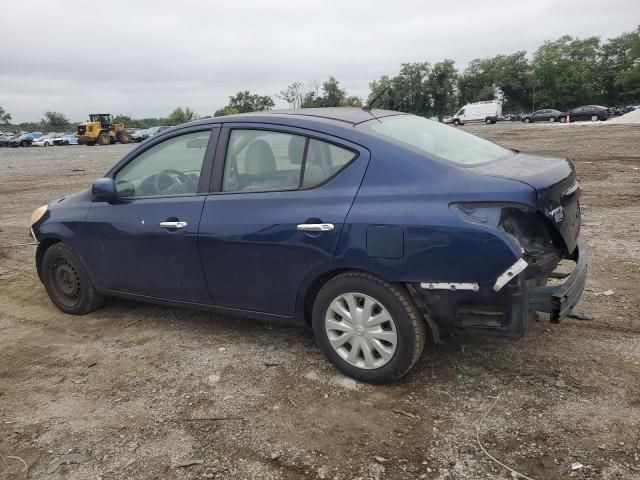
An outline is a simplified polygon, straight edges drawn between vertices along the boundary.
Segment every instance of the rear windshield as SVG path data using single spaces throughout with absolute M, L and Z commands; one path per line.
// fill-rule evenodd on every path
M 512 151 L 454 127 L 413 115 L 397 115 L 369 121 L 359 124 L 357 128 L 366 129 L 377 136 L 392 140 L 396 143 L 432 157 L 438 158 L 461 165 L 475 165 L 482 164 L 514 155 Z

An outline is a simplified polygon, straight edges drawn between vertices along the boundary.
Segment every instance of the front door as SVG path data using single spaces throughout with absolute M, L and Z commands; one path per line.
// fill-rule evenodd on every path
M 207 130 L 187 130 L 185 134 L 178 132 L 155 143 L 118 166 L 108 175 L 116 180 L 119 200 L 113 204 L 98 202 L 92 204 L 85 223 L 87 241 L 85 249 L 88 264 L 103 288 L 116 292 L 122 292 L 159 298 L 210 304 L 197 248 L 197 233 L 208 184 L 210 167 L 214 150 L 219 130 L 207 126 Z
M 216 158 L 217 185 L 205 201 L 199 235 L 199 247 L 210 295 L 215 305 L 235 309 L 288 316 L 293 316 L 298 288 L 308 271 L 318 263 L 332 258 L 346 217 L 359 187 L 369 158 L 368 150 L 314 134 L 315 139 L 298 129 L 269 130 L 238 124 L 223 128 Z

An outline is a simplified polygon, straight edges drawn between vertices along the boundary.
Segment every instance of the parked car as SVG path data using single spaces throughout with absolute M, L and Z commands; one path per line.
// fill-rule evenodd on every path
M 32 142 L 41 136 L 42 136 L 42 132 L 32 132 L 30 133 L 26 133 L 19 136 L 11 140 L 9 146 L 14 147 L 22 146 L 23 147 L 31 146 Z
M 558 116 L 558 121 L 565 123 L 568 121 L 572 122 L 579 121 L 604 121 L 613 116 L 613 112 L 609 108 L 602 106 L 588 105 L 575 108 Z
M 10 146 L 10 142 L 14 139 L 19 137 L 21 135 L 17 134 L 6 133 L 1 136 L 0 137 L 0 147 L 6 147 Z
M 523 122 L 528 123 L 544 121 L 547 122 L 555 122 L 563 113 L 559 111 L 554 109 L 541 109 L 533 112 L 529 114 L 525 114 L 520 116 L 520 120 Z
M 170 128 L 166 126 L 155 126 L 157 127 L 152 127 L 145 129 L 140 130 L 135 132 L 131 134 L 132 141 L 137 142 L 141 142 L 147 139 L 168 128 Z
M 58 136 L 53 139 L 53 141 L 55 145 L 76 145 L 78 144 L 78 140 L 75 134 L 73 133 L 67 133 Z
M 480 102 L 470 103 L 461 108 L 451 119 L 451 123 L 455 125 L 462 125 L 466 123 L 477 122 L 483 122 L 489 124 L 495 124 L 502 116 L 502 104 L 495 101 L 482 101 Z
M 45 147 L 54 145 L 54 139 L 60 134 L 54 133 L 49 133 L 44 135 L 43 135 L 33 140 L 31 144 L 33 146 L 43 146 Z
M 445 330 L 456 329 L 518 338 L 527 332 L 537 311 L 548 312 L 553 323 L 567 316 L 582 294 L 587 274 L 585 245 L 579 240 L 581 188 L 570 160 L 510 150 L 450 126 L 408 114 L 375 109 L 331 108 L 257 113 L 200 120 L 168 129 L 130 151 L 89 188 L 36 209 L 31 218 L 31 232 L 38 245 L 35 257 L 37 272 L 53 303 L 67 314 L 85 314 L 99 307 L 108 296 L 312 325 L 320 349 L 342 372 L 366 383 L 398 380 L 412 368 L 422 353 L 428 328 L 437 343 Z M 577 263 L 563 285 L 545 285 L 562 258 Z

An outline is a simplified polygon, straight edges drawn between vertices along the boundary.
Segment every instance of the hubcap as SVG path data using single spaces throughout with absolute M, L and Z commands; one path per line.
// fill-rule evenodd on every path
M 350 292 L 339 296 L 330 303 L 325 316 L 325 330 L 330 343 L 338 355 L 349 364 L 362 369 L 370 369 L 379 368 L 387 364 L 394 356 L 397 346 L 397 333 L 395 324 L 393 319 L 385 307 L 377 300 L 365 294 Z

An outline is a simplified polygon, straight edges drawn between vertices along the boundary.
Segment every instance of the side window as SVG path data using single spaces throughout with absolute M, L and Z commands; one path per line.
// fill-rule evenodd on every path
M 152 147 L 145 151 L 125 165 L 115 176 L 116 183 L 119 197 L 126 197 L 130 198 L 156 196 L 188 195 L 197 193 L 198 184 L 205 154 L 211 131 L 202 131 L 171 138 Z
M 458 116 L 464 116 L 465 112 L 465 109 L 463 109 L 459 111 Z
M 312 187 L 323 182 L 335 174 L 355 158 L 356 154 L 352 151 L 334 145 L 326 142 L 310 138 L 309 142 L 304 172 L 303 187 Z
M 226 157 L 222 191 L 227 192 L 279 190 L 295 189 L 299 188 L 306 138 L 302 136 L 270 131 L 254 130 L 232 130 L 229 139 Z

